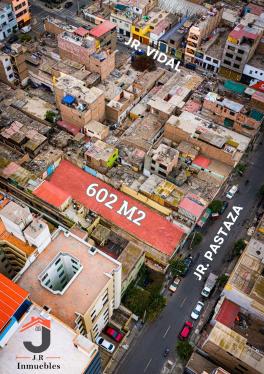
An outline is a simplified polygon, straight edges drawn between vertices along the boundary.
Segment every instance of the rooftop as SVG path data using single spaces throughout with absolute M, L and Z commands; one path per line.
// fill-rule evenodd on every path
M 51 184 L 58 186 L 87 208 L 100 215 L 108 221 L 142 241 L 155 248 L 168 256 L 172 256 L 176 248 L 182 240 L 183 233 L 179 227 L 170 223 L 163 217 L 132 198 L 117 190 L 103 182 L 99 179 L 89 174 L 67 161 L 63 160 L 51 177 Z M 98 184 L 97 190 L 104 189 L 108 192 L 109 196 L 117 196 L 111 210 L 107 205 L 98 203 L 94 195 L 90 197 L 86 194 L 87 187 L 94 183 Z M 128 219 L 126 212 L 129 206 L 134 213 L 134 219 Z M 136 222 L 136 217 L 140 221 Z M 166 239 L 164 241 L 164 234 Z
M 43 309 L 33 303 L 29 311 L 21 322 L 24 326 L 35 321 L 39 321 L 39 324 L 32 325 L 32 328 L 28 328 L 21 332 L 19 328 L 16 331 L 10 338 L 7 345 L 1 350 L 1 362 L 5 369 L 5 374 L 12 374 L 17 371 L 18 363 L 26 365 L 32 365 L 32 357 L 24 357 L 29 355 L 24 345 L 24 341 L 36 342 L 39 337 L 35 335 L 42 332 L 36 332 L 36 328 L 44 319 L 50 321 L 51 325 L 51 343 L 49 347 L 45 352 L 48 358 L 48 362 L 55 363 L 60 365 L 60 370 L 66 374 L 86 372 L 85 370 L 98 351 L 98 347 L 88 339 L 81 335 L 77 335 L 76 332 L 67 326 L 51 314 L 46 313 Z
M 158 148 L 157 149 L 153 149 L 152 154 L 152 159 L 157 162 L 164 164 L 162 165 L 167 165 L 171 163 L 175 158 L 177 158 L 179 153 L 177 149 L 170 147 L 165 144 L 159 144 Z
M 0 212 L 1 217 L 8 220 L 17 225 L 21 225 L 26 226 L 26 224 L 32 221 L 32 216 L 30 211 L 28 207 L 24 207 L 12 201 L 10 201 Z
M 98 140 L 94 143 L 90 143 L 92 142 L 86 144 L 86 148 L 85 157 L 89 156 L 94 159 L 98 160 L 102 160 L 106 162 L 108 161 L 110 156 L 114 153 L 116 149 L 115 147 L 100 140 Z
M 23 289 L 16 284 L 0 273 L 0 331 L 2 330 L 21 305 L 28 296 L 28 292 Z M 1 362 L 2 360 L 2 351 L 1 353 Z
M 63 322 L 73 328 L 75 327 L 76 312 L 84 315 L 94 302 L 101 291 L 108 283 L 112 272 L 120 266 L 119 263 L 98 250 L 92 254 L 88 250 L 92 247 L 69 232 L 66 236 L 62 230 L 57 235 L 48 246 L 22 275 L 18 282 L 20 286 L 27 290 L 30 294 L 33 301 L 40 305 L 46 305 L 52 309 L 52 313 Z M 57 295 L 42 286 L 39 280 L 39 276 L 44 270 L 51 263 L 59 252 L 65 253 L 79 260 L 83 268 L 81 271 L 63 294 Z
M 100 24 L 96 26 L 89 31 L 89 34 L 96 38 L 100 38 L 101 37 L 107 33 L 115 29 L 116 27 L 117 26 L 113 23 L 107 20 L 105 20 Z
M 206 206 L 201 204 L 200 200 L 195 195 L 191 194 L 187 194 L 181 201 L 179 205 L 179 208 L 181 208 L 189 212 L 193 215 L 198 219 L 200 218 L 206 207 Z
M 60 34 L 59 34 L 58 38 L 72 43 L 79 46 L 87 49 L 91 49 L 91 51 L 95 50 L 95 39 L 92 37 L 88 35 L 84 36 L 84 37 L 77 35 L 76 35 L 71 32 L 65 31 Z
M 57 208 L 60 208 L 72 197 L 62 189 L 59 187 L 57 187 L 52 184 L 48 181 L 44 180 L 42 184 L 33 191 L 33 194 L 42 200 Z
M 118 259 L 119 262 L 122 263 L 122 278 L 123 280 L 127 278 L 131 272 L 133 268 L 137 265 L 137 263 L 143 254 L 144 253 L 143 249 L 142 249 L 133 243 L 129 242 L 122 252 Z
M 239 24 L 230 32 L 229 37 L 235 39 L 241 40 L 243 43 L 243 38 L 245 38 L 251 40 L 256 40 L 261 33 L 259 29 L 257 28 L 246 26 Z

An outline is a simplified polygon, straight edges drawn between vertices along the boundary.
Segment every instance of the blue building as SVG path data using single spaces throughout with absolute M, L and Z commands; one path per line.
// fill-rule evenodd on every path
M 5 2 L 0 2 L 0 41 L 2 41 L 12 35 L 12 34 L 17 28 L 17 23 L 15 15 L 15 13 L 13 12 L 11 4 L 3 3 Z

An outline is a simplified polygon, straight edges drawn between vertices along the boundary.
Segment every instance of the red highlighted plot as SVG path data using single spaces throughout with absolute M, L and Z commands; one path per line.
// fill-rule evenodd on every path
M 91 175 L 82 170 L 68 161 L 63 160 L 52 176 L 50 182 L 64 191 L 85 206 L 137 238 L 169 256 L 173 254 L 180 242 L 184 233 L 179 227 L 169 222 L 163 217 L 142 204 Z

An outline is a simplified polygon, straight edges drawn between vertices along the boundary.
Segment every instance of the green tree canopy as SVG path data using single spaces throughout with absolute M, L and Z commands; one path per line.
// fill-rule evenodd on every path
M 180 275 L 185 269 L 185 265 L 183 259 L 177 258 L 170 262 L 170 270 L 172 274 L 174 277 Z
M 209 204 L 208 208 L 210 208 L 213 214 L 214 213 L 220 213 L 221 210 L 223 206 L 223 201 L 219 200 L 214 200 Z
M 176 349 L 179 356 L 182 360 L 187 361 L 190 357 L 193 351 L 193 346 L 187 341 L 179 341 L 176 346 Z

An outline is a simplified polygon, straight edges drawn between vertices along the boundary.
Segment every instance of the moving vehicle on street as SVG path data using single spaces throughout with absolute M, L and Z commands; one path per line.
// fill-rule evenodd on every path
M 170 349 L 169 348 L 165 348 L 163 356 L 166 357 L 167 357 L 170 351 Z
M 185 266 L 185 268 L 181 273 L 182 276 L 184 277 L 188 272 L 191 266 L 193 260 L 191 256 L 186 257 L 183 261 Z
M 179 285 L 181 280 L 179 277 L 176 277 L 173 281 L 169 287 L 169 289 L 171 292 L 175 292 Z
M 209 296 L 213 289 L 216 283 L 218 276 L 212 273 L 210 273 L 206 281 L 203 289 L 201 293 L 201 295 L 207 298 Z
M 186 321 L 183 327 L 178 336 L 178 337 L 180 340 L 184 340 L 188 339 L 188 338 L 193 327 L 193 325 L 190 321 Z
M 109 342 L 105 339 L 100 336 L 97 338 L 96 339 L 96 344 L 97 344 L 105 350 L 110 353 L 113 353 L 115 349 L 115 345 Z
M 120 342 L 123 338 L 124 335 L 113 328 L 109 327 L 108 327 L 105 332 L 106 334 L 112 338 L 117 342 Z
M 193 310 L 191 314 L 191 318 L 195 320 L 197 320 L 200 316 L 201 313 L 204 306 L 204 303 L 200 301 L 198 301 L 198 302 Z
M 237 191 L 238 191 L 238 185 L 233 185 L 229 191 L 227 192 L 226 196 L 228 199 L 232 199 Z

